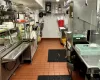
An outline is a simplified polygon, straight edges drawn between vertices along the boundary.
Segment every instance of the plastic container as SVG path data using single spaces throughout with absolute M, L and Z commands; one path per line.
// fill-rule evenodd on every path
M 22 19 L 17 19 L 17 22 L 21 23 L 28 22 L 26 20 Z
M 64 27 L 64 20 L 58 20 L 58 26 L 60 27 Z

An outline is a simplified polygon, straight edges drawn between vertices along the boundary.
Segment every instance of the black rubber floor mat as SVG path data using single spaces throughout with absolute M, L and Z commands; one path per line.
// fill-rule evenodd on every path
M 63 75 L 59 76 L 61 75 L 55 76 L 51 76 L 45 75 L 47 76 L 38 76 L 38 80 L 71 80 L 71 77 L 68 75 Z
M 66 54 L 66 50 L 64 49 L 50 49 L 48 52 L 48 62 L 67 62 Z

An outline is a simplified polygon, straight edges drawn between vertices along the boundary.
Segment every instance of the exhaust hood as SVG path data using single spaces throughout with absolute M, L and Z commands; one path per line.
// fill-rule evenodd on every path
M 37 0 L 39 1 L 35 0 L 19 0 L 21 1 L 17 0 L 10 0 L 13 2 L 18 4 L 22 4 L 27 7 L 34 9 L 40 9 L 44 7 L 38 2 L 41 1 L 42 2 L 44 0 Z

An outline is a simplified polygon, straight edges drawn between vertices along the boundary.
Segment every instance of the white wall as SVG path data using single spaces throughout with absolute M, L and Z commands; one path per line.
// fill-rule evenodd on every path
M 57 16 L 49 15 L 51 16 L 45 16 L 44 19 L 44 25 L 43 34 L 43 38 L 60 38 L 60 34 L 57 22 Z M 64 16 L 65 24 L 68 24 L 68 16 Z
M 44 17 L 44 25 L 43 34 L 43 38 L 60 38 L 60 32 L 58 27 L 57 18 L 58 17 L 63 16 L 65 21 L 65 25 L 68 24 L 68 16 L 64 16 L 63 14 L 61 15 L 54 15 L 55 11 L 55 9 L 54 11 L 55 7 L 54 9 L 55 5 L 60 4 L 59 3 L 55 4 L 57 3 L 52 3 L 52 10 L 50 11 L 54 14 L 49 15 Z M 64 3 L 60 3 L 62 6 L 63 4 Z
M 39 18 L 38 13 L 39 15 L 39 10 L 34 10 L 35 22 L 35 23 L 38 22 Z

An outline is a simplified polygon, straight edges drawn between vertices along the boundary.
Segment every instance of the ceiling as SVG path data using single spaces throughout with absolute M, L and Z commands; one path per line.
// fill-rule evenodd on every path
M 21 1 L 15 0 L 11 0 L 14 2 L 18 4 L 22 4 L 26 6 L 32 8 L 36 8 L 34 9 L 38 8 L 37 9 L 42 7 L 34 0 L 19 0 Z
M 43 0 L 46 1 L 56 2 L 56 0 Z M 60 0 L 60 2 L 66 1 L 64 0 Z

